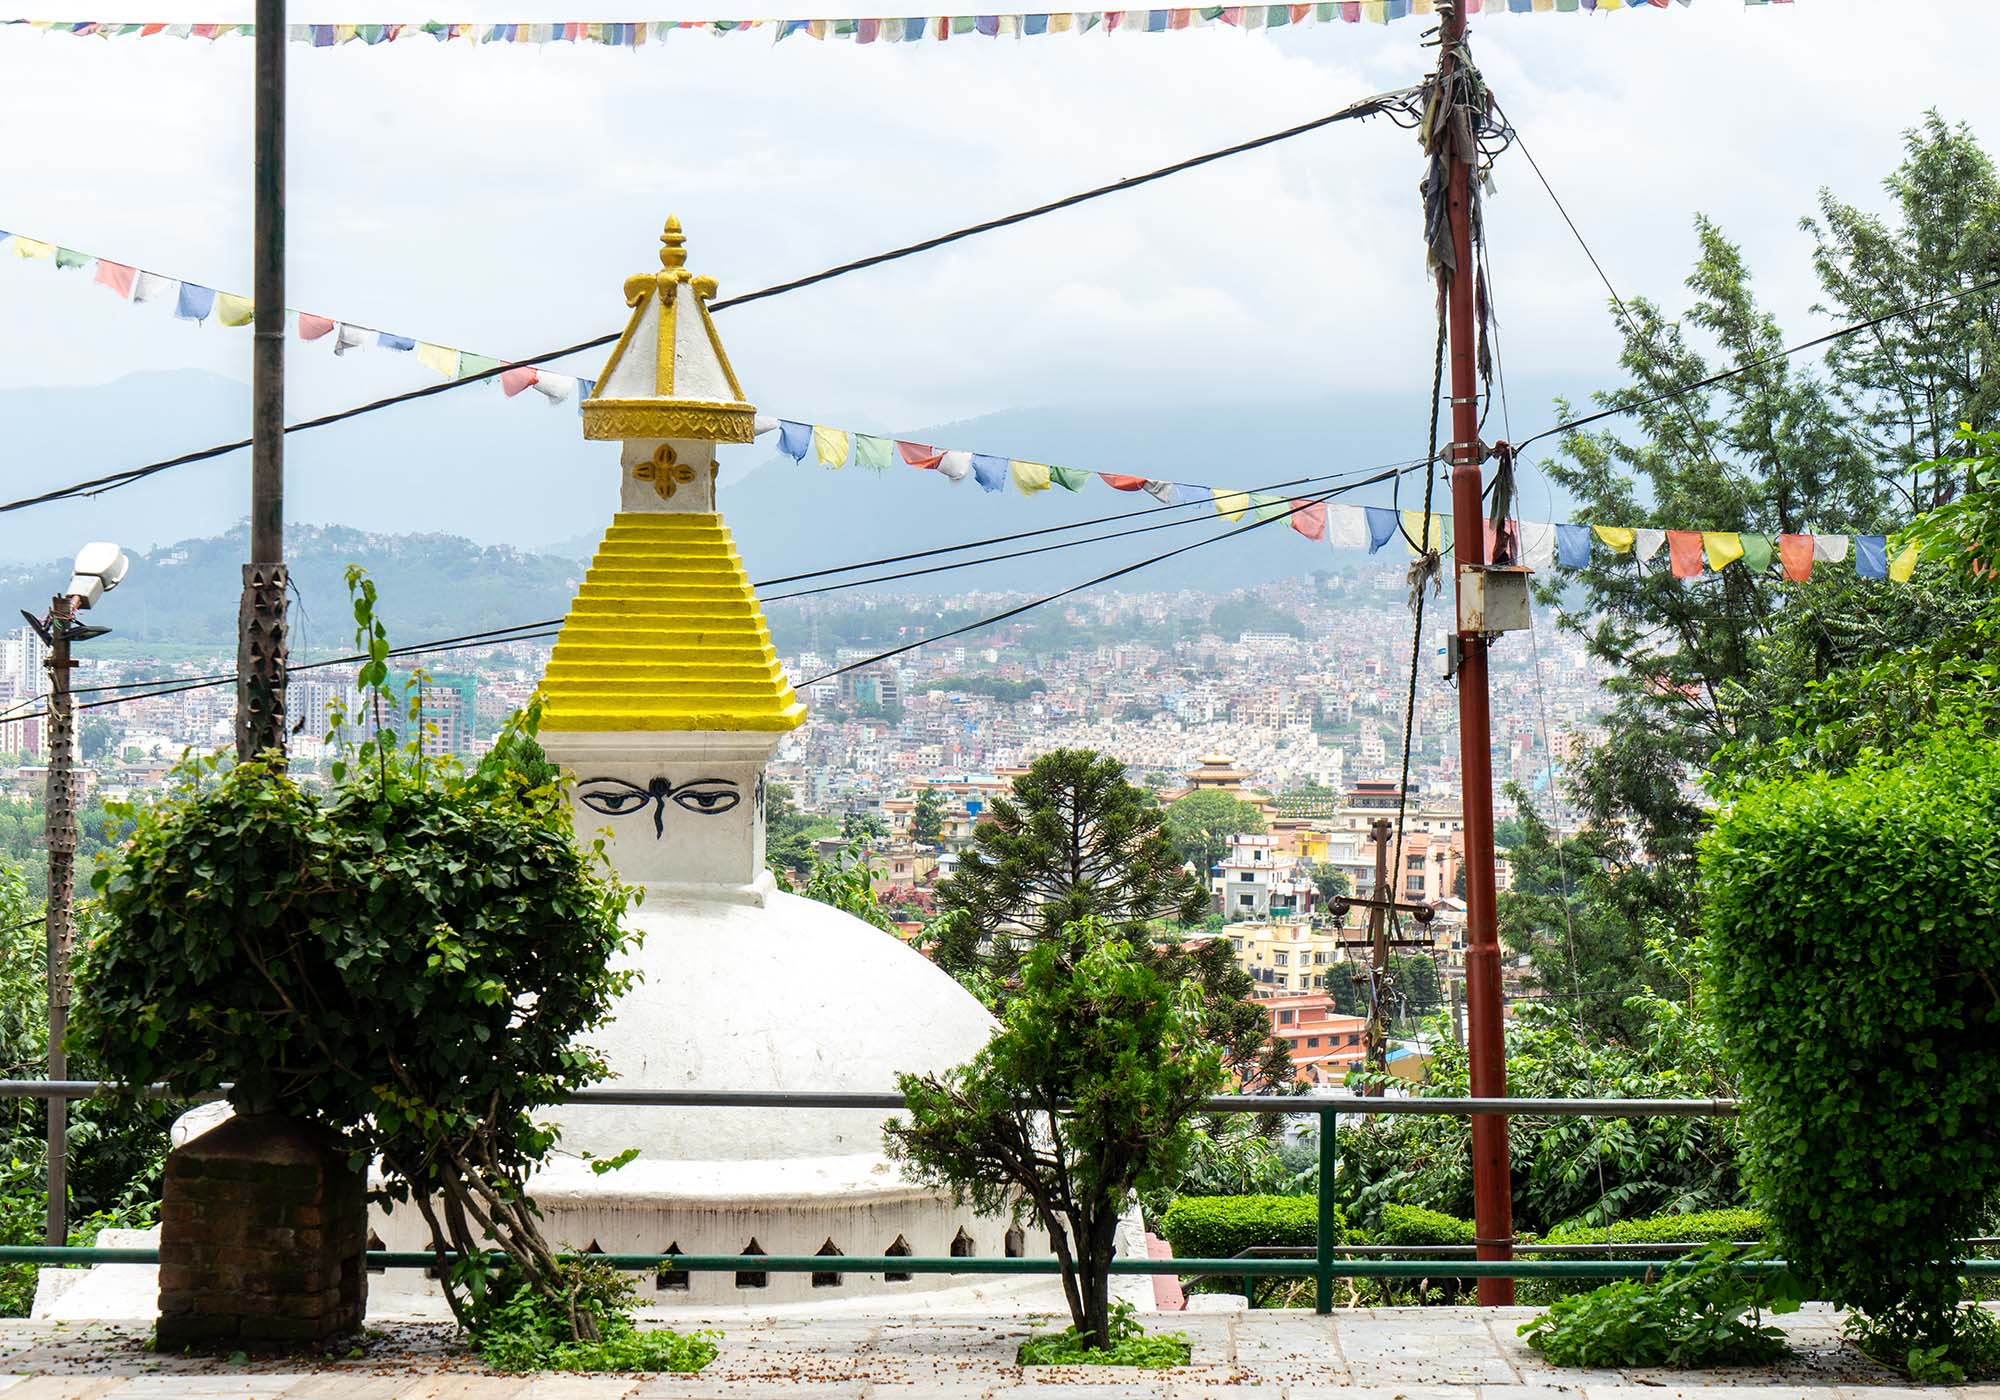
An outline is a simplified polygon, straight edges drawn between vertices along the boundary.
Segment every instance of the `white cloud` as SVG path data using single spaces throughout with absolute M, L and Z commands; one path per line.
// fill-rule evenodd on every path
M 616 327 L 621 278 L 649 263 L 662 216 L 683 216 L 697 266 L 738 292 L 1274 129 L 1418 77 L 1431 58 L 1415 22 L 1250 34 L 1219 32 L 879 46 L 685 34 L 635 52 L 429 43 L 292 52 L 291 301 L 309 309 L 494 354 L 528 354 Z M 772 409 L 867 426 L 935 422 L 1026 403 L 1285 401 L 1334 389 L 1418 393 L 1428 370 L 1430 301 L 1418 236 L 1419 158 L 1409 134 L 1377 121 L 1323 132 L 1038 222 L 730 314 L 724 332 L 747 385 Z M 1796 331 L 1814 295 L 1799 220 L 1821 185 L 1869 202 L 1897 157 L 1898 133 L 1930 106 L 2000 131 L 2000 97 L 1973 56 L 2000 41 L 2000 13 L 1978 0 L 1801 0 L 1786 8 L 1703 0 L 1667 13 L 1481 19 L 1474 38 L 1489 79 L 1623 291 L 1678 302 L 1700 209 L 1745 243 L 1762 290 Z M 250 43 L 81 40 L 0 29 L 0 225 L 234 290 L 250 282 Z M 175 323 L 164 308 L 124 308 L 80 275 L 0 259 L 0 385 L 96 383 L 150 367 L 200 366 L 247 378 L 249 334 Z M 1517 378 L 1602 383 L 1616 374 L 1602 291 L 1522 160 L 1505 158 L 1488 218 L 1509 369 Z M 327 355 L 324 343 L 295 351 L 295 402 L 303 413 L 424 381 L 407 357 Z M 177 426 L 198 440 L 223 424 Z M 510 17 L 489 3 L 464 18 Z

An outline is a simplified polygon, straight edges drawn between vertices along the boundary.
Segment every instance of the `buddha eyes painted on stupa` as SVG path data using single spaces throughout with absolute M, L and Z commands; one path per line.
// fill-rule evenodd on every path
M 700 815 L 720 815 L 733 809 L 741 802 L 741 791 L 733 780 L 714 778 L 694 779 L 677 786 L 661 775 L 642 785 L 611 777 L 591 778 L 579 784 L 578 797 L 586 806 L 609 817 L 621 817 L 652 807 L 657 839 L 664 835 L 665 805 L 670 800 L 682 809 Z

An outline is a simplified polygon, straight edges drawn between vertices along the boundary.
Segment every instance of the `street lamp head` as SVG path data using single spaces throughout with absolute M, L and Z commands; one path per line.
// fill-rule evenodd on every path
M 118 584 L 129 569 L 129 557 L 117 545 L 106 542 L 94 542 L 83 547 L 77 555 L 66 593 L 76 601 L 75 606 L 80 609 L 88 609 L 101 599 L 104 593 Z

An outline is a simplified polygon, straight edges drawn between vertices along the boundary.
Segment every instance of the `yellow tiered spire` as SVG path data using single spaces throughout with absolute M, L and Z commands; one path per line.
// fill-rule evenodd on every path
M 606 534 L 561 629 L 543 685 L 547 703 L 542 727 L 547 730 L 594 731 L 722 730 L 789 731 L 803 722 L 806 714 L 778 663 L 766 623 L 728 531 L 716 513 L 619 513 Z

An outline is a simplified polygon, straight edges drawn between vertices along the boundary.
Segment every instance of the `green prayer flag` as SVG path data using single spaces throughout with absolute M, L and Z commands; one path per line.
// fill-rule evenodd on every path
M 496 358 L 460 351 L 457 378 L 462 379 L 498 368 L 502 362 Z
M 1274 4 L 1267 7 L 1266 28 L 1285 26 L 1289 21 L 1289 6 L 1285 4 Z
M 888 469 L 890 465 L 891 439 L 863 434 L 856 434 L 854 441 L 854 458 L 856 465 L 880 472 Z
M 1049 470 L 1053 482 L 1072 492 L 1080 491 L 1088 481 L 1091 473 L 1087 471 L 1056 466 L 1051 466 Z
M 972 33 L 976 25 L 976 16 L 953 16 L 951 20 L 951 34 L 958 35 Z
M 1251 492 L 1249 499 L 1252 518 L 1258 522 L 1274 519 L 1290 510 L 1291 503 L 1287 498 Z
M 1754 575 L 1760 575 L 1768 572 L 1772 559 L 1772 546 L 1769 537 L 1759 534 L 1745 532 L 1738 534 L 1742 551 L 1741 560 L 1744 567 Z
M 56 266 L 63 269 L 80 268 L 92 261 L 91 254 L 57 246 L 54 256 Z
M 853 18 L 835 19 L 834 30 L 836 37 L 845 37 L 854 35 L 857 31 L 858 21 Z

